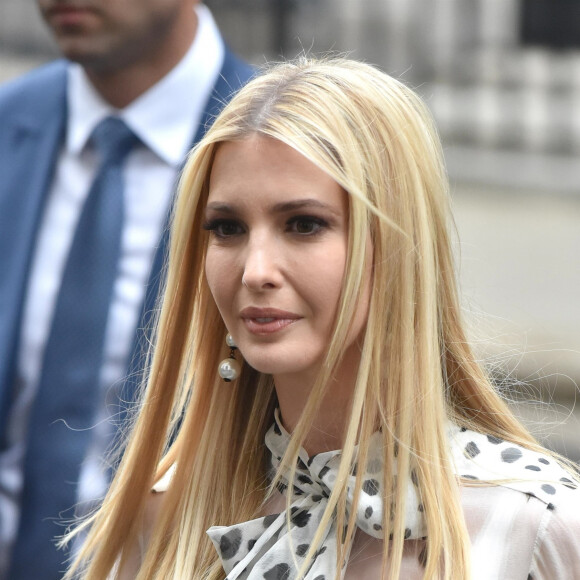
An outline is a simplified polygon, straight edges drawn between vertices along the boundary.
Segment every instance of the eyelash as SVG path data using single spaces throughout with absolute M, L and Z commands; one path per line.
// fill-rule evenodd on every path
M 301 237 L 310 237 L 318 235 L 329 225 L 327 221 L 318 217 L 306 215 L 295 216 L 287 220 L 286 225 L 286 230 Z M 226 240 L 238 235 L 244 233 L 243 227 L 238 221 L 229 219 L 218 218 L 205 222 L 202 227 L 207 231 L 209 231 L 218 239 Z M 316 227 L 310 232 L 300 232 L 295 229 L 300 222 L 305 223 Z M 229 227 L 237 229 L 236 233 L 223 233 L 223 227 Z
M 202 226 L 204 230 L 211 232 L 215 236 L 220 239 L 226 239 L 238 234 L 225 234 L 222 232 L 220 232 L 220 228 L 227 226 L 236 227 L 240 228 L 239 224 L 234 220 L 220 219 L 216 219 L 205 222 Z
M 327 221 L 321 218 L 313 216 L 304 215 L 302 216 L 297 216 L 290 218 L 287 222 L 287 227 L 294 226 L 301 222 L 316 226 L 313 232 L 307 233 L 301 233 L 297 231 L 292 232 L 302 236 L 315 236 L 321 233 L 329 225 Z

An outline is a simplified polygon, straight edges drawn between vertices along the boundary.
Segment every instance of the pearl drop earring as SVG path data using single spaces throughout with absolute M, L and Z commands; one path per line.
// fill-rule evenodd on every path
M 238 377 L 240 373 L 240 365 L 235 356 L 235 351 L 238 349 L 232 336 L 228 333 L 226 337 L 226 343 L 230 349 L 229 357 L 221 361 L 218 367 L 218 372 L 221 378 L 226 382 L 230 382 Z

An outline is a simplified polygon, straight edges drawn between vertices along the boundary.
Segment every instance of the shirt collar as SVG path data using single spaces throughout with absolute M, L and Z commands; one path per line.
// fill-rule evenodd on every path
M 146 146 L 168 164 L 178 168 L 192 144 L 195 131 L 201 119 L 203 111 L 218 77 L 224 60 L 225 48 L 216 24 L 208 8 L 202 5 L 197 5 L 198 26 L 196 36 L 189 50 L 178 64 L 161 80 L 124 109 L 115 109 L 104 100 L 95 89 L 81 66 L 77 64 L 70 64 L 67 95 L 69 112 L 66 141 L 66 149 L 70 153 L 77 156 L 85 146 L 94 128 L 104 118 L 112 114 L 121 117 Z

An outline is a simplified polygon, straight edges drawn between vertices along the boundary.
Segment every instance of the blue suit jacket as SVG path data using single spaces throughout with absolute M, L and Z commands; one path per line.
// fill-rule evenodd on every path
M 64 139 L 67 115 L 66 104 L 67 62 L 60 59 L 0 88 L 0 450 L 6 446 L 5 429 L 12 399 L 23 306 L 35 241 L 48 192 L 52 182 L 56 160 Z M 201 138 L 211 121 L 234 92 L 252 76 L 253 69 L 226 50 L 225 60 L 192 144 Z M 141 315 L 152 310 L 157 294 L 166 241 L 165 237 L 161 242 L 156 256 Z M 53 578 L 51 572 L 43 570 L 41 578 Z M 136 338 L 134 351 L 139 347 Z M 145 327 L 141 321 L 139 328 Z

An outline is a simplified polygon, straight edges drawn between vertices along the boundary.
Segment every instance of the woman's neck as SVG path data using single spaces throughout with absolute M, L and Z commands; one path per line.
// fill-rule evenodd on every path
M 327 387 L 321 404 L 313 419 L 312 426 L 303 443 L 304 450 L 310 455 L 341 448 L 351 411 L 351 401 L 356 381 L 356 375 L 360 358 L 360 350 L 354 345 L 344 356 L 337 371 Z M 274 380 L 280 410 L 281 418 L 285 429 L 290 433 L 294 431 L 301 417 L 318 374 L 319 369 L 308 373 L 302 373 L 298 376 L 294 375 L 275 375 Z

